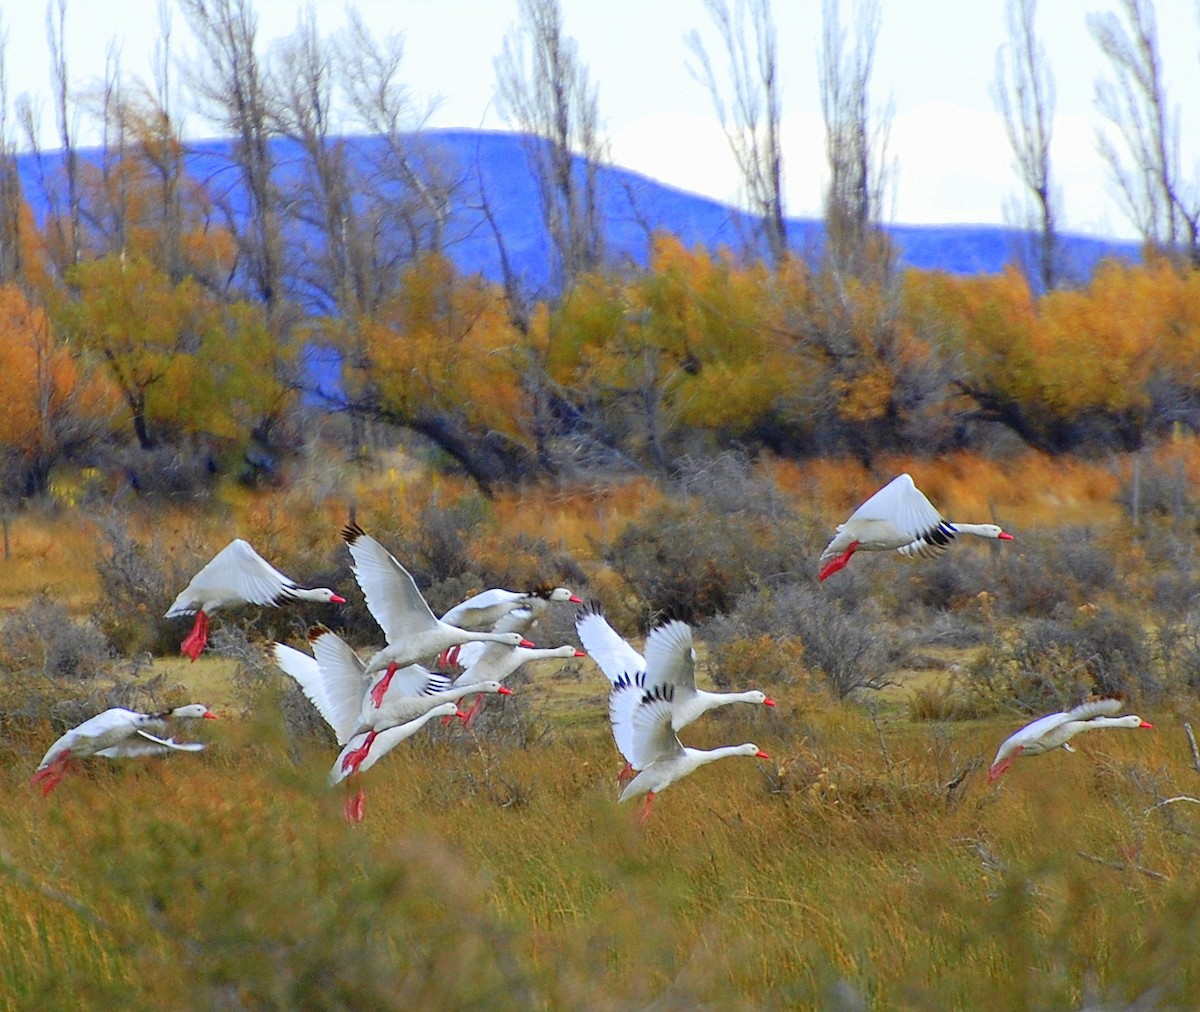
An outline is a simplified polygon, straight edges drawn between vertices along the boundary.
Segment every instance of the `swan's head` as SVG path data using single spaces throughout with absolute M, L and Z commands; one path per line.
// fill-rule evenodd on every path
M 775 701 L 759 690 L 751 690 L 746 693 L 746 701 L 757 704 L 765 705 L 771 707 L 776 705 Z
M 1001 540 L 1014 540 L 1013 536 L 1004 531 L 999 525 L 988 523 L 978 525 L 978 532 L 980 536 L 993 538 Z
M 217 719 L 216 715 L 211 712 L 202 704 L 189 704 L 184 706 L 178 707 L 171 711 L 170 716 L 174 719 Z
M 327 603 L 338 604 L 342 604 L 346 603 L 346 599 L 329 588 L 318 588 L 313 592 L 317 601 Z
M 488 693 L 508 695 L 512 694 L 512 690 L 503 685 L 499 681 L 493 680 L 486 680 L 471 686 L 472 691 L 483 693 Z
M 582 599 L 577 596 L 570 590 L 564 587 L 549 588 L 548 586 L 541 586 L 530 592 L 532 596 L 538 597 L 548 602 L 568 602 L 582 604 Z
M 498 638 L 491 641 L 514 647 L 534 648 L 535 644 L 527 639 L 518 631 L 495 634 Z
M 768 754 L 760 749 L 756 744 L 751 743 L 747 743 L 738 747 L 738 753 L 759 758 L 767 759 L 771 758 Z
M 1142 728 L 1148 728 L 1152 729 L 1154 725 L 1144 720 L 1139 715 L 1128 715 L 1117 718 L 1112 718 L 1105 722 L 1109 727 Z
M 466 716 L 458 712 L 458 706 L 456 702 L 444 702 L 432 708 L 428 713 L 428 719 L 435 719 L 439 717 Z

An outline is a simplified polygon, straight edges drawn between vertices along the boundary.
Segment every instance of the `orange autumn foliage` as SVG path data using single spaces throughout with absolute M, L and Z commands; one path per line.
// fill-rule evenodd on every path
M 44 311 L 31 305 L 16 284 L 0 285 L 0 329 L 6 337 L 0 344 L 0 445 L 15 450 L 23 459 L 53 457 L 68 425 L 95 423 L 102 426 L 114 411 L 115 394 L 102 377 L 86 375 L 68 349 L 57 338 Z

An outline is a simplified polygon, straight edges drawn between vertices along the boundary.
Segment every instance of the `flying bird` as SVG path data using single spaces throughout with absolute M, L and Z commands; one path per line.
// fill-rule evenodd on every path
M 519 632 L 493 632 L 463 629 L 440 620 L 432 612 L 409 572 L 376 540 L 355 524 L 349 524 L 341 531 L 353 558 L 353 570 L 362 590 L 369 610 L 384 631 L 388 645 L 375 653 L 366 665 L 366 675 L 384 670 L 384 678 L 372 687 L 372 699 L 379 706 L 395 672 L 399 669 L 428 657 L 432 657 L 453 646 L 473 641 L 487 641 L 527 647 L 535 646 Z
M 1121 699 L 1104 698 L 1087 701 L 1068 711 L 1049 714 L 1026 725 L 1003 742 L 988 772 L 988 781 L 993 782 L 1003 774 L 1019 756 L 1037 755 L 1060 747 L 1070 752 L 1074 751 L 1069 740 L 1081 732 L 1102 728 L 1150 728 L 1154 726 L 1137 715 L 1111 716 L 1125 707 Z
M 897 551 L 905 557 L 934 558 L 941 554 L 959 533 L 990 539 L 1013 540 L 1013 536 L 995 524 L 958 523 L 945 520 L 914 483 L 909 473 L 902 473 L 878 491 L 857 508 L 847 521 L 837 527 L 837 533 L 822 552 L 818 579 L 822 581 L 846 566 L 855 551 Z
M 276 606 L 288 601 L 301 600 L 340 604 L 345 603 L 345 599 L 328 588 L 304 589 L 264 560 L 247 541 L 236 538 L 208 562 L 179 594 L 164 616 L 168 618 L 195 613 L 195 620 L 192 628 L 181 644 L 181 653 L 195 661 L 207 644 L 210 615 L 217 610 L 244 604 Z
M 732 692 L 712 692 L 696 688 L 695 680 L 695 654 L 691 627 L 680 621 L 671 621 L 652 630 L 646 640 L 644 657 L 613 629 L 599 609 L 591 604 L 576 616 L 576 630 L 581 642 L 616 689 L 623 681 L 635 681 L 647 691 L 661 685 L 672 685 L 670 704 L 673 731 L 679 731 L 710 710 L 736 703 L 775 706 L 775 701 L 759 690 Z M 639 767 L 627 765 L 620 773 L 621 779 Z
M 650 813 L 655 796 L 702 765 L 730 756 L 771 757 L 753 743 L 703 750 L 683 746 L 672 729 L 672 698 L 675 688 L 667 683 L 648 691 L 634 679 L 615 686 L 610 697 L 610 718 L 616 744 L 632 768 L 640 771 L 623 790 L 618 800 L 623 802 L 644 794 L 646 799 L 639 821 L 644 824 Z
M 189 704 L 167 711 L 150 714 L 119 708 L 110 708 L 92 717 L 61 735 L 48 749 L 30 781 L 41 788 L 43 796 L 47 796 L 66 775 L 71 760 L 92 756 L 123 758 L 180 751 L 199 751 L 205 747 L 202 743 L 182 743 L 163 737 L 170 721 L 184 719 L 217 719 L 203 704 Z

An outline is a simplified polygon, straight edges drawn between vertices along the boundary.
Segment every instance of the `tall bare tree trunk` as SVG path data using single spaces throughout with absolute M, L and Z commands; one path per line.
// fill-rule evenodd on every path
M 688 35 L 688 45 L 699 63 L 692 73 L 707 88 L 740 174 L 748 209 L 757 222 L 753 245 L 757 254 L 760 241 L 771 264 L 778 267 L 789 252 L 783 188 L 783 164 L 780 131 L 782 113 L 778 79 L 777 36 L 769 0 L 716 0 L 705 0 L 705 6 L 718 32 L 725 57 L 728 82 L 719 76 L 698 31 Z M 726 86 L 732 90 L 731 99 L 726 99 Z
M 1050 149 L 1055 100 L 1054 80 L 1043 47 L 1037 38 L 1035 24 L 1037 0 L 1009 0 L 1007 10 L 1009 42 L 997 52 L 994 97 L 1002 113 L 1019 176 L 1033 204 L 1033 210 L 1016 223 L 1034 235 L 1032 257 L 1026 252 L 1025 273 L 1036 288 L 1048 293 L 1060 284 L 1064 270 L 1058 224 L 1059 195 L 1051 178 Z

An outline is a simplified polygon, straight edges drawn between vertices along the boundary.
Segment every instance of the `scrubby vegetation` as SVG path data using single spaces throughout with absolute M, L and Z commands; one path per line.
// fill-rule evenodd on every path
M 426 471 L 347 468 L 337 489 L 301 466 L 276 490 L 227 489 L 201 508 L 128 502 L 113 510 L 33 507 L 12 518 L 0 653 L 6 679 L 0 741 L 6 793 L 0 857 L 0 987 L 10 1006 L 155 1002 L 181 1008 L 374 1007 L 624 1008 L 633 1005 L 964 1007 L 1045 1007 L 1197 1004 L 1200 980 L 1194 949 L 1199 782 L 1185 734 L 1200 681 L 1200 580 L 1189 485 L 1176 509 L 1142 512 L 1136 527 L 1119 498 L 1130 460 L 1046 470 L 1044 458 L 888 460 L 883 475 L 911 467 L 950 516 L 997 515 L 1018 538 L 1009 545 L 959 545 L 936 563 L 870 555 L 818 585 L 814 562 L 833 525 L 881 479 L 852 463 L 810 470 L 732 455 L 668 478 L 479 495 L 467 484 Z M 634 640 L 661 618 L 680 614 L 696 624 L 703 684 L 769 691 L 777 709 L 731 707 L 689 727 L 683 737 L 700 748 L 753 739 L 773 758 L 718 764 L 671 788 L 641 831 L 633 809 L 615 805 L 617 758 L 606 723 L 606 682 L 588 659 L 532 670 L 509 699 L 490 698 L 471 729 L 430 727 L 366 774 L 367 821 L 349 826 L 324 778 L 337 749 L 311 705 L 265 656 L 266 639 L 299 643 L 309 622 L 325 620 L 361 647 L 376 641 L 336 530 L 352 514 L 411 564 L 438 607 L 486 585 L 544 581 L 569 584 Z M 226 613 L 197 665 L 174 659 L 184 629 L 160 618 L 181 580 L 236 531 L 288 572 L 348 591 L 346 607 Z M 105 705 L 169 706 L 196 698 L 221 711 L 204 754 L 133 763 L 89 763 L 44 802 L 25 781 L 49 739 Z M 1077 751 L 1021 760 L 993 787 L 982 776 L 998 743 L 1022 722 L 1092 693 L 1123 694 L 1157 729 L 1087 735 Z M 1140 466 L 1194 469 L 1196 448 L 1182 440 Z M 571 609 L 554 610 L 536 639 L 547 644 L 572 641 Z M 55 572 L 86 568 L 73 597 L 56 592 Z

